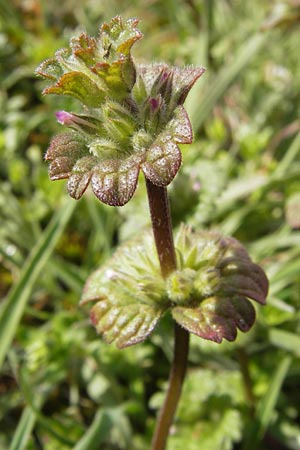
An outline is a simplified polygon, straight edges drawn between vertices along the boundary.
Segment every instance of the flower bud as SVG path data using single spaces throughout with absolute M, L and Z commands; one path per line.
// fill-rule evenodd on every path
M 91 116 L 79 115 L 62 110 L 56 112 L 56 116 L 57 120 L 60 124 L 64 125 L 77 131 L 89 134 L 94 134 L 99 133 L 102 127 L 101 122 L 96 118 Z
M 118 103 L 107 101 L 102 110 L 103 112 L 103 123 L 106 131 L 111 138 L 120 143 L 124 144 L 128 144 L 134 132 L 136 126 L 136 122 L 128 109 Z
M 162 96 L 166 103 L 168 103 L 169 102 L 172 95 L 173 73 L 168 67 L 163 67 L 163 68 L 153 84 L 150 95 L 155 96 L 159 94 Z

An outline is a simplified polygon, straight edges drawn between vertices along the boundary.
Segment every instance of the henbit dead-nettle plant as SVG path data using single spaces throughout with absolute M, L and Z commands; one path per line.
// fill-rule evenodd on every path
M 98 38 L 92 38 L 83 33 L 79 37 L 71 39 L 69 48 L 59 50 L 53 59 L 46 60 L 37 68 L 37 74 L 52 82 L 42 93 L 73 96 L 83 104 L 81 114 L 60 111 L 56 114 L 58 122 L 71 129 L 54 137 L 46 153 L 46 160 L 50 161 L 49 173 L 52 180 L 68 178 L 67 190 L 70 196 L 79 200 L 89 184 L 97 198 L 108 205 L 121 206 L 127 203 L 134 194 L 140 170 L 145 175 L 154 239 L 150 232 L 121 246 L 110 261 L 91 275 L 87 281 L 83 292 L 81 304 L 92 302 L 91 322 L 108 343 L 115 343 L 120 349 L 146 340 L 162 315 L 169 310 L 175 322 L 174 356 L 166 398 L 159 416 L 151 450 L 165 450 L 169 430 L 173 420 L 179 398 L 186 369 L 189 343 L 189 333 L 220 343 L 222 339 L 235 340 L 238 329 L 247 332 L 255 322 L 255 310 L 249 298 L 264 305 L 268 289 L 268 282 L 264 271 L 252 262 L 245 249 L 237 240 L 213 232 L 192 230 L 183 224 L 173 237 L 167 189 L 181 165 L 181 154 L 178 144 L 192 143 L 192 130 L 189 118 L 183 104 L 192 86 L 204 72 L 203 68 L 187 67 L 181 68 L 160 64 L 140 65 L 134 62 L 130 52 L 133 44 L 142 38 L 135 19 L 124 21 L 118 16 L 102 25 Z

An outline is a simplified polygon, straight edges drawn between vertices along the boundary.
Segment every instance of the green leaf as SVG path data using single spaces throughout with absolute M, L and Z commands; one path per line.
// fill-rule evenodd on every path
M 70 47 L 73 53 L 77 58 L 81 60 L 88 66 L 94 65 L 97 59 L 97 55 L 99 58 L 97 42 L 95 38 L 89 36 L 85 33 L 81 33 L 79 37 L 75 37 L 71 38 L 70 43 Z
M 36 74 L 44 78 L 49 79 L 56 81 L 59 77 L 63 75 L 63 71 L 61 66 L 58 61 L 54 58 L 50 59 L 48 59 L 42 62 L 38 68 L 35 70 Z
M 135 42 L 142 38 L 142 33 L 135 27 L 138 23 L 138 19 L 130 19 L 124 22 L 120 16 L 116 16 L 108 23 L 103 24 L 100 30 L 100 39 L 102 43 L 102 46 L 105 51 L 104 58 L 110 62 L 116 57 L 116 53 L 126 55 L 124 56 L 129 56 L 132 47 Z
M 93 70 L 103 81 L 106 85 L 109 90 L 110 98 L 120 101 L 128 96 L 130 89 L 134 83 L 135 77 L 135 71 L 131 75 L 132 79 L 130 82 L 128 79 L 129 87 L 124 81 L 124 74 L 128 69 L 128 61 L 124 59 L 125 60 L 119 60 L 110 64 L 103 62 L 96 64 Z
M 2 365 L 6 354 L 10 346 L 32 291 L 34 285 L 40 275 L 65 227 L 69 220 L 75 208 L 75 203 L 69 202 L 57 212 L 47 227 L 26 261 L 24 265 L 18 281 L 12 288 L 1 308 L 0 323 L 0 368 Z
M 103 103 L 106 94 L 104 90 L 99 88 L 95 82 L 89 77 L 85 74 L 81 72 L 76 71 L 72 71 L 62 75 L 56 84 L 45 89 L 44 88 L 43 94 L 51 94 L 64 95 L 71 96 L 81 101 L 85 105 L 92 107 L 99 107 Z
M 168 305 L 163 282 L 152 236 L 147 233 L 145 238 L 125 244 L 119 248 L 109 263 L 92 274 L 88 280 L 84 289 L 81 304 L 91 301 L 96 302 L 91 311 L 92 321 L 98 332 L 102 333 L 107 342 L 115 342 L 119 349 L 142 341 L 150 334 Z

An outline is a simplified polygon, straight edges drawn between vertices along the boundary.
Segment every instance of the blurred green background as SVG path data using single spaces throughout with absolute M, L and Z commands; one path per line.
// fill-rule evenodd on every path
M 162 61 L 178 65 L 202 65 L 208 71 L 194 87 L 186 104 L 193 125 L 195 140 L 191 146 L 182 146 L 183 166 L 169 190 L 174 227 L 183 221 L 196 228 L 216 229 L 240 239 L 255 260 L 267 271 L 271 284 L 267 307 L 257 307 L 257 322 L 249 334 L 239 336 L 235 343 L 216 344 L 193 337 L 185 387 L 167 450 L 296 450 L 300 449 L 300 208 L 300 0 L 163 0 L 68 0 L 61 2 L 54 0 L 0 0 L 0 7 L 0 90 L 0 291 L 2 299 L 0 306 L 0 448 L 4 450 L 93 450 L 148 450 L 156 414 L 163 400 L 172 352 L 172 323 L 167 316 L 149 340 L 135 347 L 120 351 L 104 343 L 89 324 L 87 309 L 77 307 L 82 288 L 88 274 L 110 256 L 118 244 L 149 225 L 144 185 L 142 178 L 133 199 L 127 206 L 118 209 L 102 205 L 90 193 L 78 202 L 66 197 L 65 182 L 50 182 L 43 157 L 50 139 L 60 129 L 53 112 L 67 107 L 68 100 L 54 97 L 41 98 L 41 90 L 46 85 L 33 74 L 39 63 L 67 44 L 70 37 L 83 31 L 95 36 L 101 24 L 116 15 L 140 18 L 140 28 L 146 37 L 134 47 L 134 56 L 138 62 Z

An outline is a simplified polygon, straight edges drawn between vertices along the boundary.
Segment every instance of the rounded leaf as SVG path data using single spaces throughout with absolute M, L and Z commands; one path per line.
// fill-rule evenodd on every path
M 177 258 L 177 270 L 170 274 L 166 280 L 162 278 L 152 234 L 147 234 L 122 246 L 107 265 L 95 272 L 89 279 L 83 292 L 82 303 L 92 301 L 96 302 L 92 309 L 91 315 L 92 321 L 98 332 L 102 333 L 107 342 L 115 342 L 120 348 L 143 340 L 150 334 L 160 317 L 165 311 L 170 310 L 174 319 L 187 330 L 201 337 L 219 343 L 224 339 L 232 341 L 236 338 L 238 329 L 244 332 L 249 331 L 255 320 L 255 310 L 249 298 L 264 303 L 267 292 L 268 284 L 264 271 L 252 262 L 244 247 L 237 240 L 212 232 L 194 232 L 188 227 L 182 226 L 176 236 L 175 242 Z M 232 280 L 235 275 L 239 280 Z
M 108 160 L 99 164 L 94 168 L 91 183 L 93 191 L 99 200 L 109 205 L 116 206 L 121 206 L 127 203 L 134 193 L 137 184 L 140 162 L 137 157 L 130 157 L 124 160 Z

